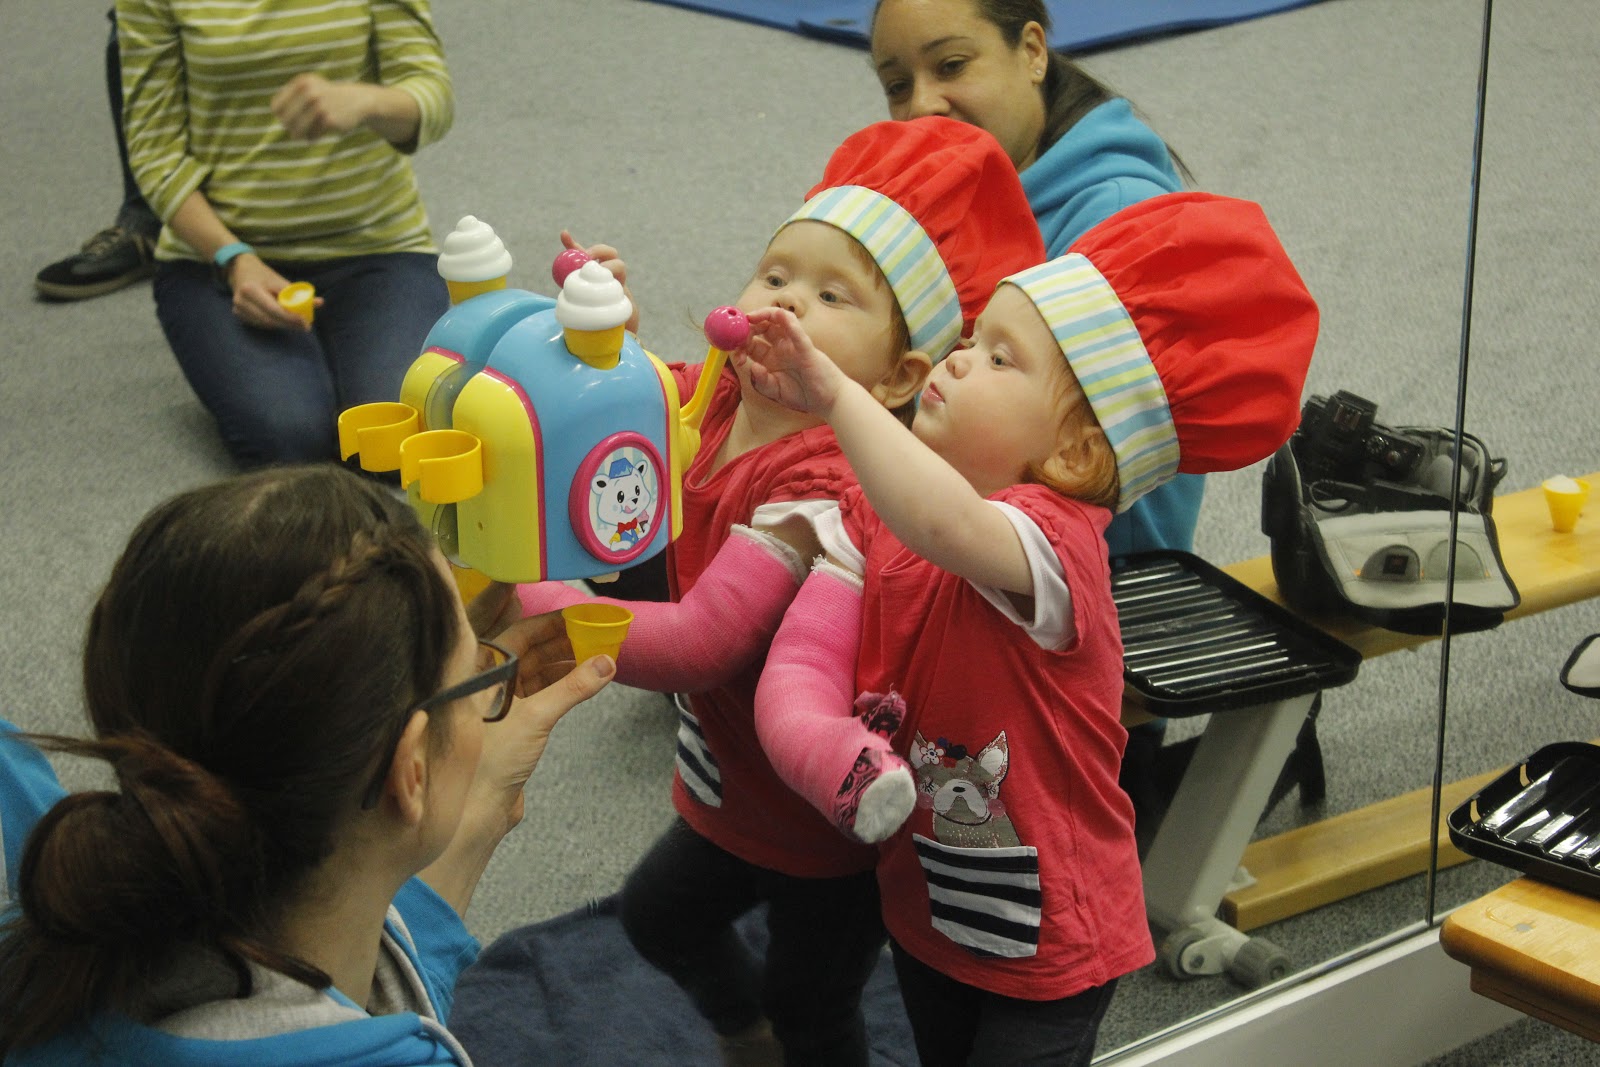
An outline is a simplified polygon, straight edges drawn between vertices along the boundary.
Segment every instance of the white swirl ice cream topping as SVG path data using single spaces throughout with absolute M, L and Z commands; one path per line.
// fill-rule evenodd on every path
M 1555 493 L 1570 494 L 1575 494 L 1582 491 L 1582 486 L 1576 479 L 1563 475 L 1556 475 L 1547 479 L 1542 483 L 1545 488 Z
M 476 282 L 485 281 L 509 274 L 512 266 L 512 257 L 491 226 L 468 214 L 459 220 L 455 228 L 443 241 L 437 265 L 438 272 L 446 281 L 461 282 Z
M 567 276 L 557 300 L 556 319 L 564 329 L 602 331 L 624 325 L 632 312 L 632 306 L 621 284 L 603 265 L 591 260 Z

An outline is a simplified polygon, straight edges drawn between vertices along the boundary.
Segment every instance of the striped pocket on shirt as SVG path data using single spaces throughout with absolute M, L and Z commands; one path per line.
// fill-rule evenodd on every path
M 1031 846 L 976 848 L 949 846 L 916 833 L 912 836 L 927 882 L 933 928 L 976 955 L 1017 958 L 1036 955 L 1041 921 L 1042 900 L 1037 849 Z
M 712 807 L 720 807 L 722 802 L 722 787 L 719 767 L 707 743 L 699 722 L 690 709 L 687 700 L 680 694 L 675 694 L 673 699 L 679 713 L 679 728 L 677 736 L 676 765 L 678 775 L 691 795 L 702 803 Z

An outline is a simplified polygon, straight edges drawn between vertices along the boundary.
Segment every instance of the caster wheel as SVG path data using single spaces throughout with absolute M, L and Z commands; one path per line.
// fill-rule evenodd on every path
M 1248 988 L 1254 989 L 1286 977 L 1291 969 L 1289 957 L 1281 948 L 1263 938 L 1251 938 L 1239 947 L 1228 967 L 1228 972 L 1233 979 Z
M 1169 975 L 1180 980 L 1189 980 L 1203 973 L 1206 962 L 1203 957 L 1199 959 L 1191 958 L 1186 966 L 1184 958 L 1185 952 L 1205 938 L 1204 932 L 1193 929 L 1183 929 L 1175 931 L 1162 940 L 1158 948 L 1158 960 Z

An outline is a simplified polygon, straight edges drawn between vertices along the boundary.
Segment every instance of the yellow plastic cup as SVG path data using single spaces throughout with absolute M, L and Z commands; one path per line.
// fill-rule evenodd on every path
M 284 287 L 279 293 L 277 298 L 281 307 L 296 315 L 309 325 L 313 321 L 315 309 L 315 291 L 313 286 L 306 282 L 294 282 Z
M 1586 481 L 1562 477 L 1547 479 L 1542 486 L 1554 530 L 1558 532 L 1570 532 L 1574 530 L 1588 498 L 1591 487 Z
M 596 655 L 607 654 L 615 661 L 633 618 L 633 612 L 617 605 L 593 602 L 587 602 L 567 606 L 562 612 L 567 633 L 577 662 L 581 663 Z

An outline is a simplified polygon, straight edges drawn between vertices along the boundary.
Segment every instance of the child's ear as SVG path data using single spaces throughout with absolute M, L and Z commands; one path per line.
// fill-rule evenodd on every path
M 1101 427 L 1092 419 L 1069 419 L 1060 431 L 1056 451 L 1042 463 L 1042 473 L 1060 486 L 1071 488 L 1072 495 L 1092 499 L 1115 475 L 1115 455 Z
M 932 361 L 925 353 L 913 349 L 903 355 L 887 375 L 869 391 L 882 406 L 892 411 L 901 407 L 919 396 L 931 371 Z

